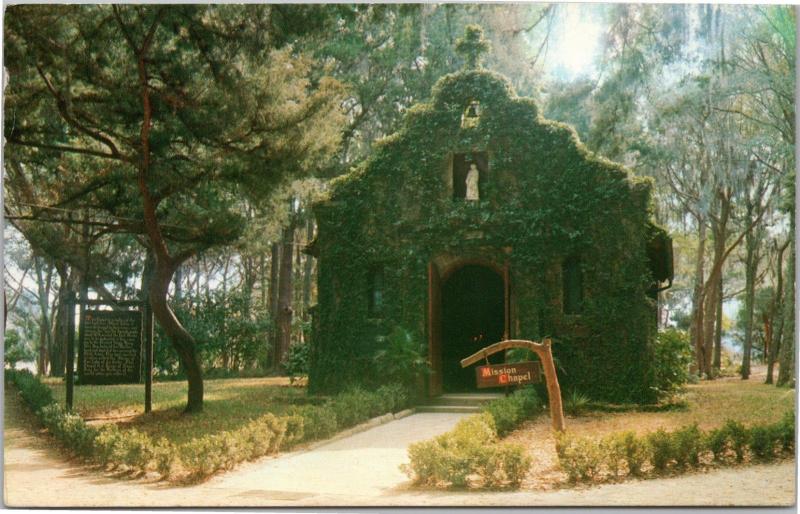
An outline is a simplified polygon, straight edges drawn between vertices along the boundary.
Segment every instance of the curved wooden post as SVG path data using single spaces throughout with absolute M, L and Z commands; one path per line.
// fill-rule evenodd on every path
M 548 392 L 550 410 L 554 430 L 561 432 L 565 431 L 565 425 L 563 411 L 561 392 L 557 377 L 551 349 L 551 340 L 547 338 L 543 340 L 542 348 L 535 350 L 541 359 L 544 370 Z
M 541 360 L 547 388 L 553 429 L 560 432 L 565 431 L 565 426 L 561 394 L 551 350 L 551 341 L 548 337 L 540 343 L 527 340 L 505 340 L 491 345 L 460 361 L 462 367 L 465 367 L 500 351 L 510 348 L 523 348 L 535 352 Z

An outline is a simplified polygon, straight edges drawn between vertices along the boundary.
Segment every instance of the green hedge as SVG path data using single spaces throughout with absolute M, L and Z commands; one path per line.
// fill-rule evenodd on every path
M 444 488 L 454 487 L 491 488 L 517 488 L 531 466 L 531 459 L 520 444 L 498 442 L 498 437 L 506 434 L 537 413 L 541 412 L 541 401 L 533 388 L 519 389 L 511 395 L 491 402 L 485 406 L 482 413 L 461 420 L 454 429 L 433 439 L 412 444 L 408 450 L 410 463 L 401 468 L 416 484 Z
M 413 444 L 408 448 L 410 463 L 401 467 L 416 484 L 443 488 L 456 487 L 491 488 L 518 487 L 531 465 L 531 459 L 520 444 L 498 443 L 494 420 L 489 413 L 485 412 L 461 420 L 454 429 L 433 439 Z
M 54 400 L 50 389 L 27 371 L 6 370 L 6 378 L 16 385 L 23 399 L 36 413 L 50 433 L 75 454 L 113 469 L 123 469 L 136 474 L 156 472 L 164 479 L 192 482 L 201 480 L 219 471 L 231 469 L 241 462 L 272 454 L 301 442 L 328 437 L 338 430 L 354 425 L 379 414 L 400 410 L 407 405 L 408 398 L 402 386 L 388 385 L 371 392 L 355 390 L 333 397 L 320 406 L 310 405 L 292 408 L 288 415 L 278 416 L 268 413 L 235 430 L 226 431 L 196 439 L 181 445 L 176 445 L 163 438 L 156 441 L 148 435 L 133 429 L 120 430 L 116 425 L 105 425 L 99 428 L 91 427 L 77 414 L 69 412 Z
M 679 473 L 712 465 L 726 465 L 743 462 L 747 460 L 765 462 L 794 453 L 795 420 L 793 411 L 789 411 L 777 423 L 747 427 L 730 419 L 721 427 L 705 432 L 693 424 L 671 432 L 660 430 L 639 436 L 632 432 L 616 433 L 600 439 L 577 437 L 568 433 L 563 434 L 557 439 L 556 448 L 560 466 L 572 482 L 584 481 L 591 482 L 631 477 L 662 476 L 666 474 Z
M 518 390 L 509 396 L 488 403 L 483 409 L 483 411 L 489 413 L 493 418 L 499 436 L 502 437 L 514 429 L 523 421 L 530 418 L 542 409 L 542 402 L 533 387 L 528 387 Z
M 325 438 L 340 430 L 348 428 L 382 414 L 401 410 L 409 405 L 409 398 L 406 387 L 393 384 L 379 387 L 372 393 L 358 387 L 350 389 L 331 398 L 321 405 L 307 405 L 289 408 L 289 413 L 299 417 L 302 421 L 300 440 L 307 441 Z

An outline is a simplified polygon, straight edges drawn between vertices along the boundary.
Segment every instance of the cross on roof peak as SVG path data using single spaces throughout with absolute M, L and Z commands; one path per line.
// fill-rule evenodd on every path
M 473 69 L 478 68 L 482 59 L 483 55 L 489 51 L 491 47 L 490 42 L 483 37 L 483 29 L 478 25 L 473 24 L 465 26 L 465 33 L 463 37 L 458 39 L 456 43 L 455 50 L 465 59 L 465 68 Z

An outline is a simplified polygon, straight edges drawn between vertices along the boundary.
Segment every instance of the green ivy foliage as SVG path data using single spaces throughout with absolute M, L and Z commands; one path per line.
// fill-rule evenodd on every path
M 554 353 L 562 368 L 562 390 L 577 390 L 600 400 L 646 402 L 656 399 L 649 365 L 655 328 L 655 304 L 646 294 L 653 281 L 646 254 L 647 241 L 657 232 L 651 220 L 651 180 L 634 177 L 623 167 L 592 154 L 580 143 L 572 127 L 543 119 L 532 100 L 517 97 L 507 79 L 485 70 L 469 70 L 445 76 L 434 87 L 432 101 L 410 108 L 400 131 L 380 141 L 371 157 L 349 174 L 333 181 L 328 197 L 314 205 L 319 227 L 319 311 L 315 326 L 309 387 L 316 392 L 333 392 L 354 384 L 381 383 L 381 373 L 369 362 L 377 340 L 399 325 L 409 331 L 416 340 L 428 341 L 428 265 L 441 257 L 475 259 L 501 268 L 508 263 L 511 283 L 511 337 L 537 340 L 548 335 L 555 340 Z M 454 153 L 488 152 L 490 169 L 481 183 L 480 202 L 453 200 L 449 160 Z M 563 315 L 561 305 L 561 261 L 579 255 L 585 293 L 581 315 Z M 385 290 L 382 310 L 377 316 L 368 311 L 367 269 L 383 265 Z M 480 121 L 475 127 L 461 128 L 461 115 L 472 100 L 480 101 Z

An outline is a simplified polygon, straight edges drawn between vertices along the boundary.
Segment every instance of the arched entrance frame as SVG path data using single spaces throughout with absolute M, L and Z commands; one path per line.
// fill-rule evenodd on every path
M 454 256 L 446 254 L 441 254 L 430 261 L 428 267 L 428 324 L 427 328 L 429 348 L 428 355 L 432 370 L 428 382 L 428 395 L 432 397 L 442 394 L 442 286 L 451 275 L 463 267 L 469 265 L 483 266 L 494 271 L 502 278 L 504 286 L 504 340 L 511 338 L 511 299 L 510 266 L 507 258 L 498 259 L 484 256 Z

